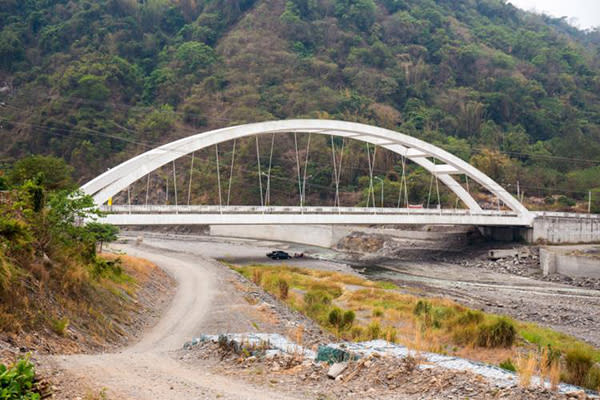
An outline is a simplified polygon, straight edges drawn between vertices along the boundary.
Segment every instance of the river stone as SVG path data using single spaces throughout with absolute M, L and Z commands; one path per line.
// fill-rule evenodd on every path
M 340 363 L 334 363 L 329 369 L 327 373 L 327 376 L 332 379 L 336 378 L 344 372 L 348 365 L 348 363 L 346 362 L 342 362 Z

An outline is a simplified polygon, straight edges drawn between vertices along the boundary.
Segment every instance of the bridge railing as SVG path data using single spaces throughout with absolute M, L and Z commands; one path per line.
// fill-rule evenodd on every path
M 537 217 L 541 217 L 542 218 L 546 217 L 551 218 L 572 218 L 587 219 L 600 220 L 600 214 L 581 213 L 563 212 L 555 212 L 539 211 L 535 211 L 531 212 Z
M 401 214 L 424 215 L 442 215 L 497 216 L 517 216 L 515 212 L 511 211 L 485 210 L 475 212 L 465 209 L 437 209 L 415 208 L 348 207 L 304 206 L 229 206 L 207 205 L 127 205 L 117 205 L 107 206 L 100 206 L 101 211 L 111 214 L 363 214 L 367 215 L 374 214 L 389 214 L 394 215 Z

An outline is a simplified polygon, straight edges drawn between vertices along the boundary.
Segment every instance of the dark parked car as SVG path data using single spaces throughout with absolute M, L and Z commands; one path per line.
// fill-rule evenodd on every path
M 274 260 L 278 260 L 278 259 L 282 260 L 285 259 L 289 259 L 292 257 L 286 252 L 277 250 L 266 254 L 266 256 Z

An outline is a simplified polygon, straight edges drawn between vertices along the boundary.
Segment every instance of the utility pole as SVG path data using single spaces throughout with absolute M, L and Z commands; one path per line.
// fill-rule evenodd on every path
M 517 199 L 520 199 L 520 183 L 517 179 Z
M 588 199 L 588 214 L 592 213 L 591 212 L 591 200 L 592 192 L 590 189 Z

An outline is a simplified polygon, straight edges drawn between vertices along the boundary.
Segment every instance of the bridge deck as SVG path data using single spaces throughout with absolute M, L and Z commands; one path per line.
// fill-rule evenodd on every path
M 100 207 L 107 214 L 105 222 L 121 225 L 242 225 L 280 224 L 285 225 L 308 224 L 375 224 L 456 225 L 505 226 L 530 226 L 532 222 L 510 211 L 493 211 L 489 210 L 474 212 L 469 210 L 439 209 L 375 208 L 353 207 L 329 207 L 233 206 L 213 206 L 203 205 L 199 206 L 149 205 L 121 205 Z

